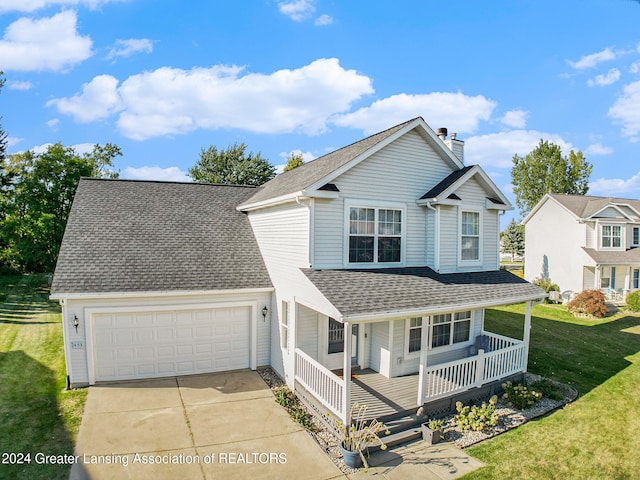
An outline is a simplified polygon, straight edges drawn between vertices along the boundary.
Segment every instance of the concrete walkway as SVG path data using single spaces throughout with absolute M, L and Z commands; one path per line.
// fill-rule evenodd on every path
M 76 447 L 77 462 L 71 470 L 71 480 L 96 479 L 210 479 L 283 478 L 330 480 L 346 477 L 302 427 L 291 419 L 285 409 L 275 402 L 272 392 L 256 372 L 246 370 L 233 372 L 101 385 L 90 388 Z M 431 446 L 419 441 L 372 455 L 368 473 L 359 472 L 347 477 L 351 479 L 367 478 L 371 475 L 387 479 L 454 479 L 483 465 L 449 444 Z

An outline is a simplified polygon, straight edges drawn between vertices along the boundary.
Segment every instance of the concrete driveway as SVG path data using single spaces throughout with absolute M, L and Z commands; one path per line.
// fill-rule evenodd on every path
M 272 392 L 256 372 L 246 370 L 232 372 L 103 385 L 90 388 L 76 447 L 77 463 L 72 467 L 71 479 L 174 479 L 306 478 L 313 479 L 345 478 L 340 471 L 301 426 L 293 421 L 284 409 L 275 402 Z

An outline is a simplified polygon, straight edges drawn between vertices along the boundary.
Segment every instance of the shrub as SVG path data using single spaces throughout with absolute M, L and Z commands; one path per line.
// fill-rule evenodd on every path
M 456 403 L 456 409 L 458 413 L 454 419 L 458 427 L 464 430 L 468 430 L 481 431 L 490 426 L 495 426 L 498 420 L 498 416 L 495 412 L 496 405 L 498 400 L 497 396 L 493 395 L 488 403 L 484 401 L 481 406 L 464 406 L 461 401 Z
M 308 430 L 316 432 L 317 428 L 313 421 L 313 416 L 304 407 L 296 395 L 286 386 L 281 386 L 274 389 L 275 398 L 276 402 L 285 407 L 291 417 Z
M 505 391 L 503 398 L 507 400 L 511 406 L 521 410 L 531 407 L 542 398 L 542 394 L 533 390 L 528 389 L 525 385 L 519 383 L 517 384 L 513 384 L 509 381 L 501 385 Z
M 558 285 L 554 283 L 548 278 L 537 278 L 535 279 L 534 279 L 533 283 L 544 290 L 548 293 L 550 291 L 560 291 L 560 289 Z
M 626 303 L 629 309 L 633 311 L 634 312 L 640 312 L 640 291 L 636 291 L 629 294 L 626 298 Z
M 574 315 L 581 315 L 592 316 L 598 318 L 606 316 L 607 312 L 604 295 L 598 290 L 586 290 L 583 291 L 567 304 L 568 311 Z
M 553 400 L 561 400 L 564 396 L 560 389 L 558 385 L 546 378 L 541 379 L 531 384 L 531 387 L 540 392 L 545 396 Z

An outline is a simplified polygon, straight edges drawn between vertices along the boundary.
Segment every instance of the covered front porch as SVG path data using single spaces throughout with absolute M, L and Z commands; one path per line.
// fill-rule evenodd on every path
M 526 309 L 523 340 L 514 339 L 483 330 L 475 338 L 483 339 L 485 348 L 475 350 L 475 345 L 464 348 L 464 357 L 455 360 L 430 364 L 428 350 L 424 347 L 417 372 L 398 376 L 387 376 L 371 368 L 360 368 L 352 354 L 355 345 L 351 333 L 354 329 L 347 321 L 344 325 L 344 361 L 341 369 L 329 369 L 300 348 L 295 348 L 295 385 L 309 392 L 322 407 L 345 422 L 351 405 L 357 403 L 368 407 L 368 418 L 384 418 L 403 413 L 414 414 L 418 406 L 425 405 L 474 389 L 479 388 L 516 374 L 526 372 L 532 302 L 528 301 Z M 423 338 L 423 345 L 427 345 L 428 338 Z M 424 328 L 425 335 L 430 329 Z
M 604 294 L 606 299 L 613 302 L 620 302 L 624 301 L 627 295 L 632 292 L 640 289 L 640 264 L 635 265 L 613 264 L 602 264 L 597 266 L 593 269 L 594 273 L 594 289 L 598 289 Z

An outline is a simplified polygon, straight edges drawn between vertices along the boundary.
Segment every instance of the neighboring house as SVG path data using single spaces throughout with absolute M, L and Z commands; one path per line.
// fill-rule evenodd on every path
M 640 248 L 640 218 L 640 201 L 620 198 L 553 194 L 546 194 L 522 222 L 525 226 L 525 278 L 530 281 L 540 277 L 548 277 L 564 291 L 579 292 L 583 290 L 600 289 L 612 300 L 622 300 L 629 292 L 640 289 Z
M 62 303 L 67 372 L 72 385 L 270 366 L 297 392 L 344 419 L 349 406 L 358 399 L 380 415 L 406 410 L 526 371 L 531 305 L 546 295 L 539 288 L 499 268 L 499 215 L 513 207 L 481 168 L 463 164 L 463 141 L 435 134 L 421 118 L 416 118 L 285 172 L 259 188 L 218 185 L 86 179 L 81 180 L 70 215 L 52 285 L 52 297 Z M 485 331 L 484 308 L 527 301 L 523 341 Z M 489 344 L 475 349 L 479 337 Z

